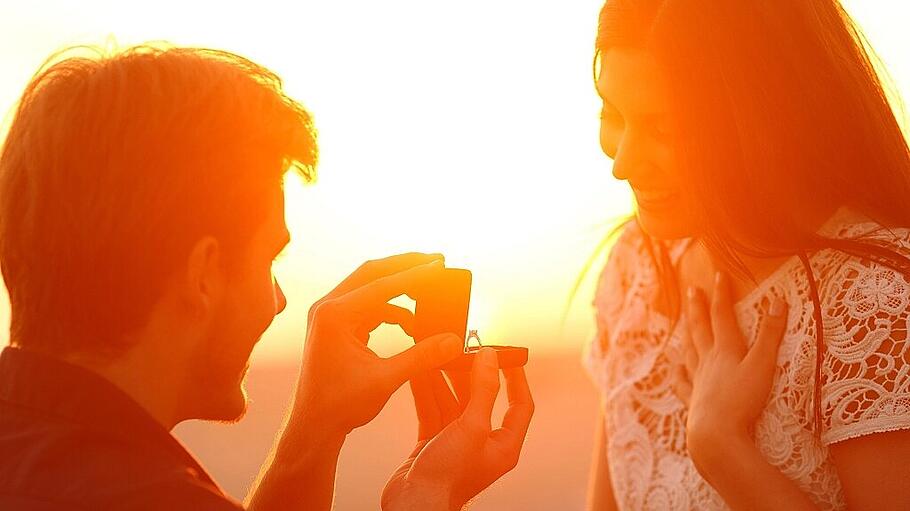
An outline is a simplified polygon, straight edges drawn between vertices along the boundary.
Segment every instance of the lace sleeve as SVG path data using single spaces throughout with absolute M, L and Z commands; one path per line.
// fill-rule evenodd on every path
M 826 350 L 822 371 L 822 412 L 825 426 L 821 441 L 826 445 L 851 438 L 874 433 L 910 428 L 910 341 L 908 337 L 908 318 L 910 314 L 910 286 L 904 274 L 875 263 L 850 258 L 838 266 L 824 293 L 823 314 Z M 907 248 L 907 241 L 903 238 L 895 249 Z
M 584 363 L 594 381 L 600 390 L 604 388 L 606 375 L 605 358 L 610 342 L 608 327 L 619 314 L 622 309 L 624 299 L 630 286 L 628 265 L 634 256 L 638 225 L 635 221 L 631 221 L 623 227 L 623 231 L 610 251 L 607 261 L 600 275 L 592 304 L 595 310 L 596 334 L 585 348 Z

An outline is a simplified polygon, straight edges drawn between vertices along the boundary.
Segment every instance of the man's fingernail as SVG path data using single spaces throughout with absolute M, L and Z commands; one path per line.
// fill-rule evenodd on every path
M 690 300 L 694 300 L 696 296 L 696 288 L 693 286 L 689 286 L 687 289 L 687 298 Z
M 786 303 L 782 298 L 775 297 L 772 301 L 769 312 L 771 316 L 779 317 L 783 315 L 786 309 Z
M 485 347 L 480 349 L 478 356 L 480 360 L 485 366 L 492 367 L 497 367 L 498 365 L 497 357 L 495 351 L 491 348 Z
M 458 353 L 463 352 L 464 346 L 463 342 L 455 334 L 450 336 L 446 336 L 441 342 L 439 348 L 443 356 L 448 357 L 453 357 Z

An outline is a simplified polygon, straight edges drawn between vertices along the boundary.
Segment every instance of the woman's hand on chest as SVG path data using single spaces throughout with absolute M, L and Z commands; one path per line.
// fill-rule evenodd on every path
M 703 289 L 692 286 L 688 288 L 684 304 L 687 320 L 684 329 L 685 365 L 678 366 L 676 392 L 688 404 L 687 441 L 689 452 L 697 466 L 716 466 L 727 442 L 751 439 L 751 427 L 767 403 L 776 367 L 777 350 L 786 328 L 786 303 L 776 297 L 761 319 L 756 340 L 750 349 L 735 319 L 729 280 L 723 273 L 717 273 L 710 302 Z

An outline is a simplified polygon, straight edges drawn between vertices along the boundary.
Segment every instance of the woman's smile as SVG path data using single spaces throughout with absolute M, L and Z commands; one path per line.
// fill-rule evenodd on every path
M 665 206 L 674 200 L 677 196 L 677 191 L 669 189 L 641 189 L 632 187 L 634 192 L 639 206 L 648 209 L 653 209 Z

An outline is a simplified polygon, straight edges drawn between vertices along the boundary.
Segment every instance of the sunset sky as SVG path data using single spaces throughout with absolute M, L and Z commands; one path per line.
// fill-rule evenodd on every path
M 562 328 L 560 320 L 572 286 L 588 257 L 613 220 L 633 211 L 627 186 L 611 179 L 609 163 L 597 144 L 599 103 L 590 73 L 599 0 L 543 1 L 468 0 L 460 2 L 303 0 L 295 2 L 195 2 L 164 0 L 151 3 L 87 0 L 76 2 L 0 2 L 0 109 L 4 114 L 4 132 L 16 99 L 35 70 L 52 52 L 74 44 L 125 46 L 150 40 L 226 49 L 253 59 L 282 75 L 287 90 L 313 112 L 320 134 L 321 160 L 318 183 L 304 188 L 296 178 L 287 180 L 287 212 L 293 243 L 275 269 L 290 302 L 255 353 L 259 357 L 285 357 L 300 352 L 308 306 L 364 260 L 411 250 L 446 253 L 448 265 L 470 268 L 475 276 L 470 324 L 487 342 L 526 345 L 535 350 L 577 349 L 591 335 L 590 299 L 594 269 Z M 910 96 L 910 36 L 892 0 L 853 0 L 845 3 L 863 26 L 905 98 Z M 403 334 L 386 327 L 377 332 L 377 351 L 386 352 L 403 346 Z M 0 310 L 5 340 L 9 306 L 3 300 Z

